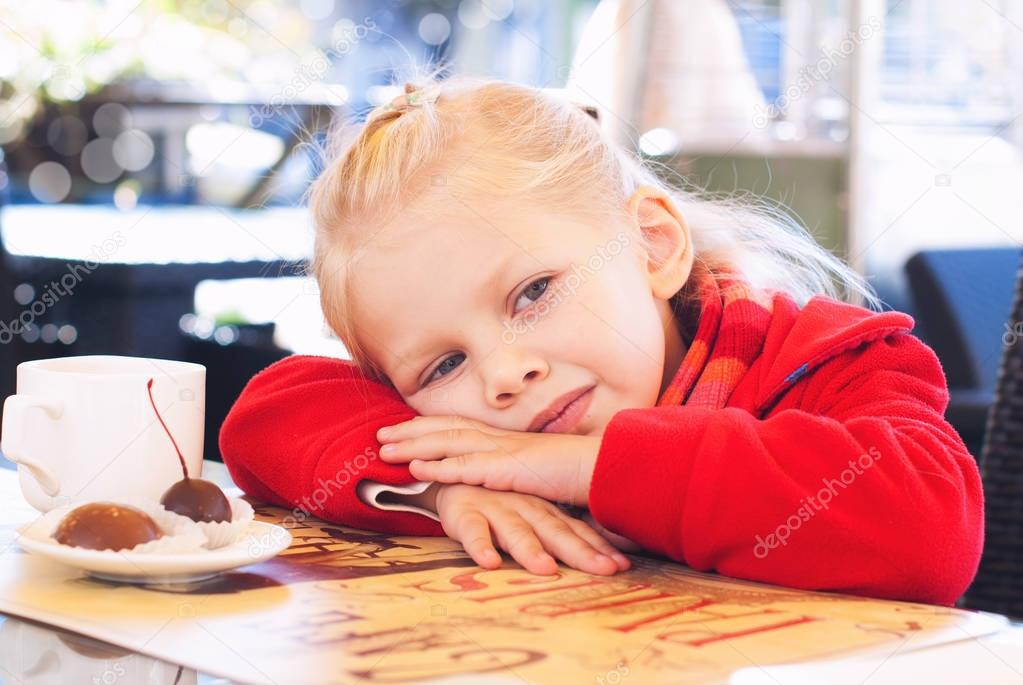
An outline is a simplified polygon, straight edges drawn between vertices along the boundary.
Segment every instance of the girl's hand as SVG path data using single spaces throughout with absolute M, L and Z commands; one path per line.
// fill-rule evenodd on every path
M 644 550 L 640 545 L 625 537 L 612 532 L 603 527 L 592 515 L 589 511 L 585 511 L 581 516 L 581 520 L 590 526 L 615 547 L 623 552 L 632 553 L 639 553 Z
M 498 546 L 505 550 L 527 570 L 535 574 L 550 575 L 558 572 L 557 558 L 573 568 L 596 575 L 612 575 L 630 568 L 630 561 L 598 533 L 581 520 L 571 517 L 554 504 L 536 496 L 489 490 L 478 486 L 459 484 L 441 484 L 437 487 L 435 503 L 445 533 L 453 539 L 460 541 L 468 554 L 483 568 L 495 569 L 501 566 L 502 558 L 495 548 L 491 530 Z
M 378 431 L 377 438 L 385 444 L 380 453 L 382 461 L 393 463 L 409 462 L 410 474 L 419 480 L 480 485 L 492 490 L 502 490 L 535 495 L 551 501 L 583 506 L 587 504 L 590 484 L 602 437 L 509 431 L 458 416 L 421 416 Z

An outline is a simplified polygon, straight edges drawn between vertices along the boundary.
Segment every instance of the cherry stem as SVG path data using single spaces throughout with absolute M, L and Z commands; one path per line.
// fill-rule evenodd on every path
M 185 481 L 189 478 L 186 465 L 182 454 L 176 442 L 156 407 L 151 388 L 154 381 L 151 377 L 147 383 L 147 391 L 151 405 L 160 423 L 173 445 L 177 453 L 183 472 Z

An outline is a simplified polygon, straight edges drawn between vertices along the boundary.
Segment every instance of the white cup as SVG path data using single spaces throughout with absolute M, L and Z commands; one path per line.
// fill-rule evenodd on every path
M 188 362 L 125 356 L 79 356 L 23 362 L 17 366 L 17 394 L 8 397 L 3 406 L 1 449 L 8 460 L 18 464 L 20 487 L 28 503 L 43 513 L 57 507 L 131 494 L 158 500 L 165 490 L 183 476 L 177 453 L 154 412 L 147 393 L 147 380 L 153 379 L 152 391 L 155 404 L 183 455 L 190 477 L 201 477 L 203 452 L 206 367 Z

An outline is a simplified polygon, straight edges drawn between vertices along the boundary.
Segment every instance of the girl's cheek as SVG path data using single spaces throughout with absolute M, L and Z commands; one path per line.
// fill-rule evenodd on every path
M 464 403 L 461 399 L 466 391 L 465 386 L 471 382 L 463 378 L 458 378 L 445 382 L 442 387 L 432 388 L 428 386 L 421 391 L 419 400 L 416 405 L 409 404 L 421 414 L 427 416 L 463 414 Z

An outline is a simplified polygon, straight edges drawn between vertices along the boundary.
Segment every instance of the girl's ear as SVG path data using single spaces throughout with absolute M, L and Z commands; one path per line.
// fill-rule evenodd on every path
M 631 197 L 627 203 L 628 216 L 635 222 L 651 247 L 646 254 L 646 269 L 652 292 L 657 298 L 667 300 L 676 294 L 687 281 L 692 271 L 695 257 L 689 228 L 685 220 L 669 196 L 659 189 L 648 186 L 640 186 Z

